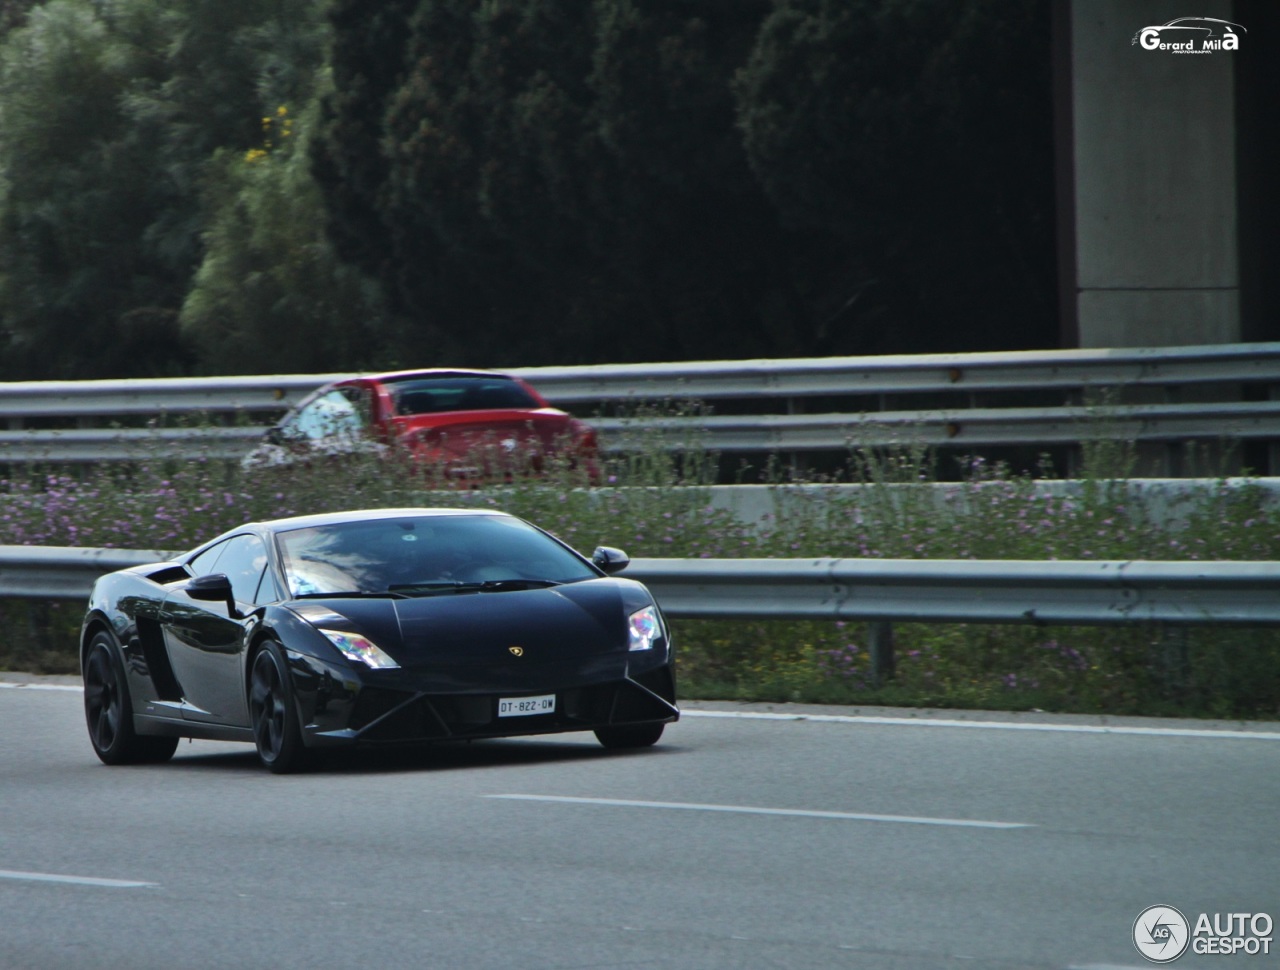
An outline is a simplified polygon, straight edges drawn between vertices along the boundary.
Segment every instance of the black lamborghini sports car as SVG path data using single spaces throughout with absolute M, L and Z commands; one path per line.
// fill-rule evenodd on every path
M 264 766 L 275 772 L 295 771 L 319 748 L 357 743 L 411 743 L 591 730 L 605 747 L 637 747 L 655 744 L 667 723 L 677 719 L 671 637 L 654 597 L 638 582 L 613 577 L 630 562 L 620 550 L 600 546 L 588 560 L 541 529 L 505 513 L 438 509 L 402 509 L 338 513 L 245 524 L 171 561 L 121 570 L 100 578 L 94 587 L 80 640 L 89 740 L 105 764 L 168 760 L 181 737 L 252 741 Z

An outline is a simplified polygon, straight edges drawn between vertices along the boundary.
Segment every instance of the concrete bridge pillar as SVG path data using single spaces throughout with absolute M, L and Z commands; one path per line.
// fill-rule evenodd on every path
M 1142 28 L 1189 16 L 1239 22 L 1236 0 L 1082 0 L 1055 5 L 1061 275 L 1063 346 L 1160 346 L 1236 342 L 1246 338 L 1241 315 L 1241 277 L 1235 57 L 1234 52 L 1176 53 L 1131 43 Z M 1239 34 L 1244 50 L 1258 39 L 1246 32 Z

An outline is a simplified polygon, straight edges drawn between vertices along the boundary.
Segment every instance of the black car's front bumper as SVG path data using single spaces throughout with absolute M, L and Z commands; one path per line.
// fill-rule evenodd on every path
M 406 743 L 529 735 L 587 730 L 620 725 L 677 721 L 674 669 L 670 657 L 600 657 L 586 662 L 526 665 L 515 676 L 510 669 L 416 669 L 358 672 L 299 655 L 290 655 L 292 682 L 307 745 L 317 747 L 357 743 Z M 499 699 L 555 694 L 554 712 L 511 717 L 498 716 Z

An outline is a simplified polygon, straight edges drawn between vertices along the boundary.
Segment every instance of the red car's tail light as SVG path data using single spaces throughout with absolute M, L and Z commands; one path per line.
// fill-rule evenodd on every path
M 594 428 L 575 418 L 570 420 L 570 428 L 576 440 L 575 445 L 578 451 L 583 454 L 596 454 L 598 450 L 598 443 L 597 434 Z

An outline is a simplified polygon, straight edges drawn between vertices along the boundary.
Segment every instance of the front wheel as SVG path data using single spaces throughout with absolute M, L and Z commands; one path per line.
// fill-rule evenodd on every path
M 252 728 L 259 758 L 263 765 L 274 773 L 281 774 L 295 772 L 304 766 L 306 755 L 283 648 L 277 641 L 265 641 L 253 658 L 251 670 L 249 692 L 249 704 Z
M 139 736 L 134 729 L 132 708 L 122 663 L 112 637 L 105 632 L 98 632 L 90 643 L 83 671 L 85 716 L 90 740 L 96 754 L 103 763 L 112 765 L 165 762 L 171 758 L 178 745 L 178 737 Z
M 596 729 L 594 732 L 598 740 L 605 748 L 614 749 L 636 748 L 652 746 L 660 739 L 664 731 L 665 724 L 661 722 L 654 724 L 629 725 Z

